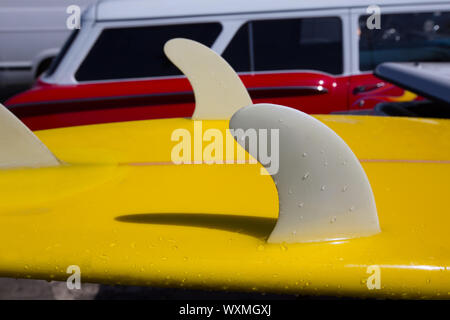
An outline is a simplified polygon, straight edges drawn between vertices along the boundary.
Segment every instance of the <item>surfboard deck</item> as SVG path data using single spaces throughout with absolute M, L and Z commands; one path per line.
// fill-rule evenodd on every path
M 275 224 L 278 213 L 278 198 L 275 186 L 270 176 L 260 175 L 260 164 L 205 164 L 175 165 L 170 163 L 171 149 L 176 143 L 169 139 L 175 128 L 193 129 L 193 121 L 186 119 L 169 119 L 106 124 L 40 131 L 35 133 L 65 165 L 52 168 L 1 170 L 0 233 L 0 276 L 54 280 L 67 280 L 67 266 L 79 265 L 83 282 L 305 294 L 415 298 L 450 298 L 450 205 L 447 199 L 450 189 L 450 120 L 337 116 L 317 116 L 341 136 L 359 158 L 369 178 L 375 197 L 382 232 L 373 236 L 347 240 L 297 244 L 268 244 L 265 240 Z M 380 266 L 381 288 L 369 290 L 367 286 L 367 266 Z M 217 128 L 225 133 L 229 121 L 203 121 L 203 129 Z

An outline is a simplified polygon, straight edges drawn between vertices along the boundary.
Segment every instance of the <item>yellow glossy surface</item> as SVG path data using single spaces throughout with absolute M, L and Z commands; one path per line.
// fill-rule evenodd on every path
M 183 118 L 98 125 L 41 131 L 36 134 L 66 165 L 56 168 L 0 170 L 0 276 L 63 280 L 67 279 L 66 268 L 70 265 L 80 265 L 83 282 L 92 282 L 294 293 L 308 294 L 395 297 L 423 297 L 446 298 L 450 297 L 450 165 L 450 120 L 383 118 L 340 116 L 317 116 L 347 142 L 362 162 L 374 191 L 382 233 L 371 237 L 331 242 L 300 244 L 266 244 L 264 240 L 274 225 L 279 210 L 276 189 L 270 177 L 259 175 L 260 164 L 186 165 L 167 165 L 174 142 L 169 139 L 172 131 L 178 127 L 192 130 L 193 122 Z M 367 290 L 366 279 L 371 275 L 366 272 L 369 265 L 379 265 L 381 272 L 381 289 Z M 203 129 L 216 127 L 223 131 L 227 126 L 227 121 L 203 121 Z

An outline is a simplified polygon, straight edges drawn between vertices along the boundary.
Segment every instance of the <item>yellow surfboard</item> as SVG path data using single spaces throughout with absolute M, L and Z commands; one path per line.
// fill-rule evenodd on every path
M 193 154 L 200 124 L 190 119 L 165 119 L 84 126 L 34 132 L 61 164 L 33 167 L 0 168 L 0 276 L 53 280 L 67 280 L 67 268 L 74 265 L 80 268 L 82 282 L 247 291 L 362 297 L 368 296 L 404 298 L 450 298 L 450 205 L 447 199 L 450 193 L 450 120 L 327 115 L 315 117 L 339 135 L 358 158 L 370 182 L 376 205 L 381 232 L 369 236 L 299 243 L 267 241 L 279 217 L 279 196 L 273 178 L 260 172 L 265 169 L 248 155 L 244 163 L 229 162 L 209 164 L 208 157 L 186 164 L 173 164 L 173 150 L 180 140 L 174 140 L 174 132 L 180 130 L 191 135 Z M 225 138 L 230 125 L 228 120 L 201 120 L 201 139 L 208 129 L 217 129 Z M 203 140 L 202 151 L 210 144 Z M 233 149 L 241 147 L 233 140 Z

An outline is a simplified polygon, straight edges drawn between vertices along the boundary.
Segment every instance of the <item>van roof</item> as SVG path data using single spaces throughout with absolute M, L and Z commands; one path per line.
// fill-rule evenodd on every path
M 188 0 L 100 0 L 95 7 L 96 11 L 95 16 L 97 21 L 114 20 L 125 20 L 155 18 L 197 16 L 228 14 L 251 13 L 277 11 L 304 10 L 320 9 L 360 7 L 367 7 L 374 4 L 374 0 L 275 0 Z M 431 4 L 426 0 L 377 0 L 376 4 L 380 6 L 426 4 Z M 450 0 L 437 0 L 432 3 L 450 3 Z M 93 15 L 87 14 L 92 17 Z

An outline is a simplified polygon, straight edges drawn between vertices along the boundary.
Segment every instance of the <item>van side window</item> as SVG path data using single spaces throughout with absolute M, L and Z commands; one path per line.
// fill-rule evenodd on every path
M 180 37 L 191 39 L 210 47 L 223 29 L 221 23 L 200 23 L 198 24 L 189 24 L 161 26 L 118 28 L 104 29 L 101 34 L 75 74 L 75 78 L 79 81 L 86 81 L 150 77 L 180 75 L 181 73 L 167 58 L 163 52 L 163 46 L 169 39 Z
M 333 74 L 341 74 L 343 70 L 342 24 L 339 17 L 321 17 L 319 18 L 303 18 L 276 20 L 263 20 L 249 21 L 240 28 L 224 52 L 223 57 L 238 71 L 244 72 L 249 71 L 292 70 L 304 69 L 321 71 Z
M 359 49 L 360 71 L 372 70 L 379 64 L 383 62 L 412 62 L 416 61 L 425 62 L 429 62 L 450 61 L 450 12 L 429 12 L 421 13 L 381 14 L 381 29 L 368 29 L 366 24 L 367 16 L 361 16 L 359 19 L 360 37 L 359 44 Z

